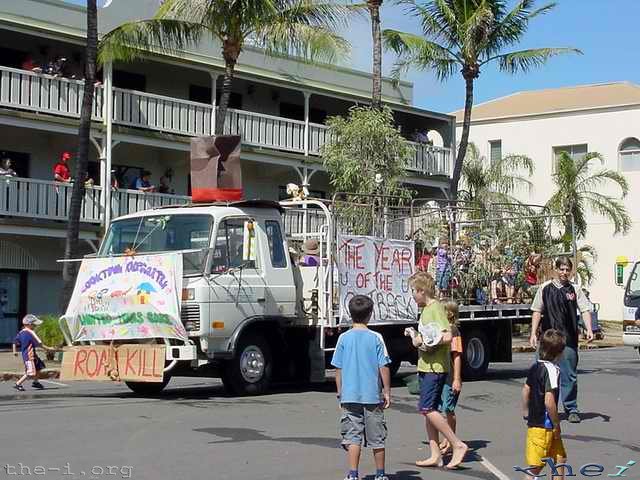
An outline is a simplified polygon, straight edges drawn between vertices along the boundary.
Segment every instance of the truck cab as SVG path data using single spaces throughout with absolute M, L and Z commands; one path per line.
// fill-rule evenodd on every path
M 636 262 L 633 266 L 626 283 L 624 298 L 623 335 L 623 341 L 624 345 L 631 346 L 640 350 L 640 322 L 638 319 L 638 311 L 640 307 L 640 262 Z

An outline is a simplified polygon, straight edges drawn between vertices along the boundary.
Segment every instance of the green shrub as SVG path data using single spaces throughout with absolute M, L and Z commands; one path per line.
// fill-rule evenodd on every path
M 65 342 L 63 334 L 58 321 L 58 316 L 52 315 L 38 316 L 44 322 L 35 329 L 36 333 L 43 343 L 49 347 L 58 348 L 62 347 Z M 50 360 L 54 359 L 54 352 L 46 352 L 46 358 Z

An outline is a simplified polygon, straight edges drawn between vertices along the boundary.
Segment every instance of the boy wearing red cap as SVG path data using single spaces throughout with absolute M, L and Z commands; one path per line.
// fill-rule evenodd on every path
M 68 152 L 63 152 L 61 155 L 60 161 L 55 164 L 53 170 L 54 176 L 54 180 L 67 183 L 71 181 L 71 174 L 70 169 L 67 163 L 70 158 L 71 160 L 71 154 Z

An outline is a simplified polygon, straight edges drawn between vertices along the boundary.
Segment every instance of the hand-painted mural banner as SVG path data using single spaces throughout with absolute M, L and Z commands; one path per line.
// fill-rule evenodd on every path
M 182 256 L 178 252 L 165 254 L 84 259 L 80 268 L 72 297 L 65 316 L 73 341 L 88 341 L 157 338 L 174 338 L 186 341 L 187 334 L 180 318 L 180 308 L 182 285 Z
M 353 296 L 360 294 L 369 296 L 374 301 L 374 310 L 371 322 L 398 322 L 415 321 L 417 317 L 417 307 L 413 299 L 409 285 L 409 277 L 414 273 L 414 243 L 410 241 L 377 238 L 368 236 L 339 236 L 338 241 L 337 260 L 338 264 L 340 305 L 340 323 L 350 323 L 348 304 Z

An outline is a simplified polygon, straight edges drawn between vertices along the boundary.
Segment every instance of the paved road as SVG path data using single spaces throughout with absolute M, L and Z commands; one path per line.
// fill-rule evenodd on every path
M 68 480 L 94 478 L 171 479 L 175 478 L 242 479 L 343 479 L 345 466 L 343 453 L 337 446 L 337 409 L 331 382 L 303 392 L 285 388 L 263 397 L 233 398 L 226 395 L 218 380 L 200 379 L 173 380 L 163 398 L 136 398 L 123 386 L 111 384 L 79 383 L 67 386 L 48 383 L 45 392 L 13 392 L 10 383 L 0 383 L 0 420 L 2 440 L 0 450 L 0 479 L 37 478 Z M 417 469 L 412 463 L 425 455 L 423 420 L 415 412 L 415 400 L 399 382 L 393 391 L 393 405 L 387 416 L 390 432 L 388 470 L 394 479 L 416 480 L 421 478 L 502 480 L 521 478 L 512 467 L 521 464 L 524 427 L 520 419 L 519 396 L 530 354 L 517 355 L 514 363 L 493 368 L 489 380 L 465 383 L 458 411 L 461 435 L 473 449 L 463 470 L 452 472 Z M 593 461 L 606 466 L 602 478 L 630 460 L 640 461 L 640 422 L 638 397 L 640 370 L 640 358 L 635 350 L 620 348 L 581 352 L 581 406 L 587 420 L 578 425 L 562 424 L 571 465 L 577 467 Z M 360 471 L 371 473 L 374 467 L 368 452 Z M 640 466 L 636 465 L 626 473 L 638 479 Z

